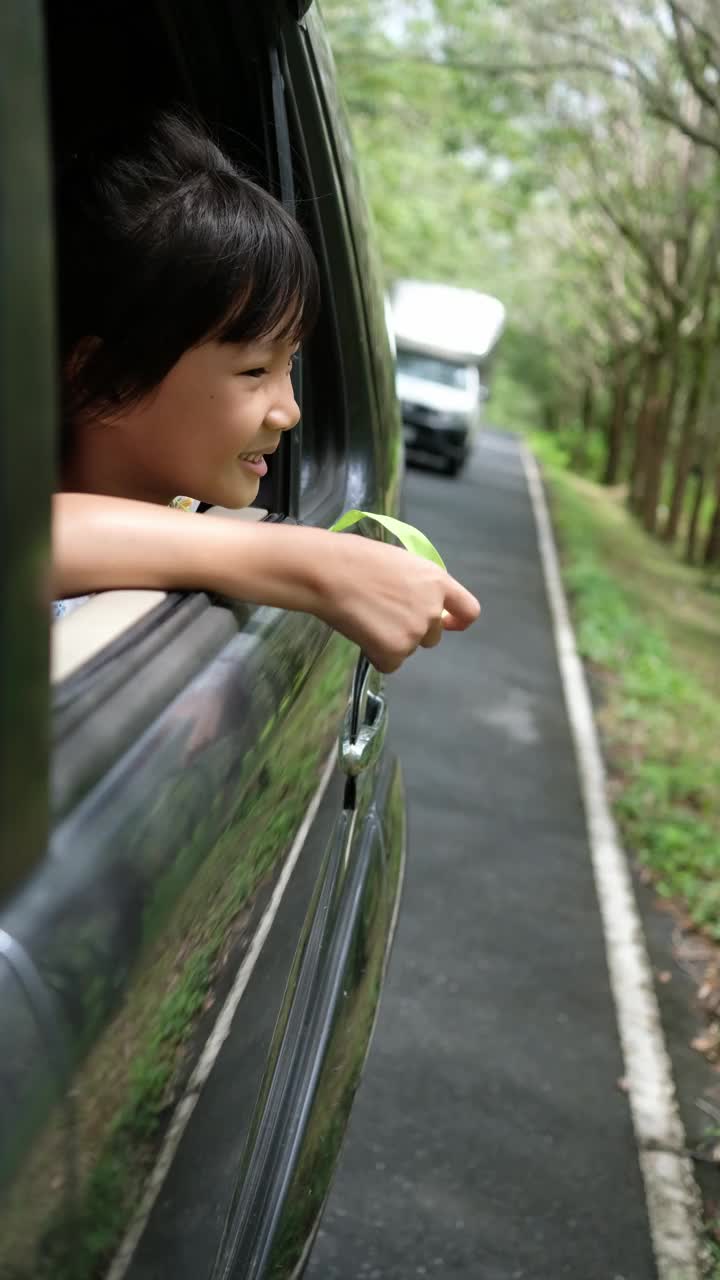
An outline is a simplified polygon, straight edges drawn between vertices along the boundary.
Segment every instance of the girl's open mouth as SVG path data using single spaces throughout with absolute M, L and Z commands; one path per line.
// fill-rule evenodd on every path
M 245 455 L 239 455 L 238 460 L 255 474 L 261 477 L 266 476 L 268 469 L 267 462 L 263 454 L 247 454 Z

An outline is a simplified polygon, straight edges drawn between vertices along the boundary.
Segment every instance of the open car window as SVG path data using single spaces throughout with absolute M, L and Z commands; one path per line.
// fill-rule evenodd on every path
M 50 643 L 50 660 L 51 682 L 55 685 L 73 675 L 83 666 L 103 653 L 112 642 L 132 631 L 135 625 L 151 619 L 156 606 L 168 599 L 168 593 L 154 590 L 119 590 L 103 592 L 83 597 L 78 602 L 78 607 L 70 608 L 54 618 Z M 267 510 L 257 507 L 234 510 L 210 506 L 208 514 L 236 520 L 259 521 L 268 518 Z
M 57 172 L 74 155 L 93 152 L 94 139 L 108 133 L 120 141 L 138 120 L 165 109 L 186 110 L 205 121 L 227 152 L 252 178 L 279 197 L 277 130 L 285 125 L 276 119 L 267 33 L 256 13 L 243 12 L 241 31 L 230 6 L 225 10 L 218 6 L 210 21 L 200 2 L 172 9 L 162 3 L 131 7 L 80 0 L 70 9 L 59 3 L 47 5 L 47 44 L 51 92 L 52 162 Z M 52 682 L 65 680 L 119 637 L 149 619 L 165 593 L 116 590 L 58 603 L 52 612 Z M 213 514 L 248 520 L 279 518 L 290 513 L 291 473 L 288 443 L 284 438 L 252 507 L 235 513 L 215 508 Z
M 321 274 L 321 306 L 317 327 L 302 349 L 293 381 L 302 416 L 298 427 L 285 435 L 252 507 L 232 517 L 246 519 L 294 517 L 327 527 L 352 501 L 354 449 L 366 459 L 373 458 L 372 414 L 365 328 L 343 198 L 335 171 L 326 122 L 310 87 L 311 71 L 300 56 L 298 31 L 288 31 L 287 61 L 282 43 L 275 49 L 261 20 L 248 6 L 219 8 L 209 23 L 200 0 L 175 9 L 159 3 L 128 11 L 125 6 L 92 5 L 89 0 L 80 0 L 69 15 L 62 4 L 48 5 L 48 42 L 51 79 L 54 163 L 64 165 L 67 155 L 92 146 L 94 136 L 109 128 L 121 137 L 139 112 L 185 107 L 207 122 L 225 150 L 251 177 L 293 208 L 311 243 Z M 155 596 L 134 591 L 91 595 L 56 618 L 53 628 L 53 681 L 64 679 L 153 612 Z

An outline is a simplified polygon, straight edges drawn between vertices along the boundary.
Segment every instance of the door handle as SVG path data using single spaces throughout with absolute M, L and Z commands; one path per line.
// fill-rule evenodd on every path
M 342 770 L 350 777 L 356 777 L 376 762 L 382 751 L 387 731 L 388 717 L 387 701 L 384 695 L 382 676 L 371 667 L 367 659 L 363 658 L 356 674 L 354 691 L 349 703 L 339 744 L 339 759 Z

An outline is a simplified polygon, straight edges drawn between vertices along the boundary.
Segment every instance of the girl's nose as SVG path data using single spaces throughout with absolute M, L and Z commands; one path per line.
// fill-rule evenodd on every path
M 266 424 L 277 430 L 285 431 L 294 428 L 300 420 L 301 412 L 296 400 L 292 386 L 289 379 L 287 379 L 287 391 L 281 395 L 266 416 Z

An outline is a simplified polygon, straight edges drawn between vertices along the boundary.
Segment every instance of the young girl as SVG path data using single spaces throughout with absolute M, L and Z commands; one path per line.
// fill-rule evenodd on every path
M 62 492 L 55 496 L 53 514 L 54 592 L 64 598 L 110 588 L 206 589 L 239 599 L 313 613 L 359 644 L 378 670 L 393 671 L 419 646 L 437 645 L 443 630 L 464 630 L 480 614 L 477 599 L 439 567 L 377 541 L 315 529 L 199 516 L 172 507 L 180 494 L 225 508 L 242 508 L 253 502 L 270 456 L 299 419 L 290 376 L 294 354 L 314 323 L 319 296 L 316 265 L 302 230 L 277 201 L 243 175 L 199 128 L 169 114 L 160 120 L 137 150 L 70 163 L 60 183 L 58 206 L 61 353 L 63 374 Z

